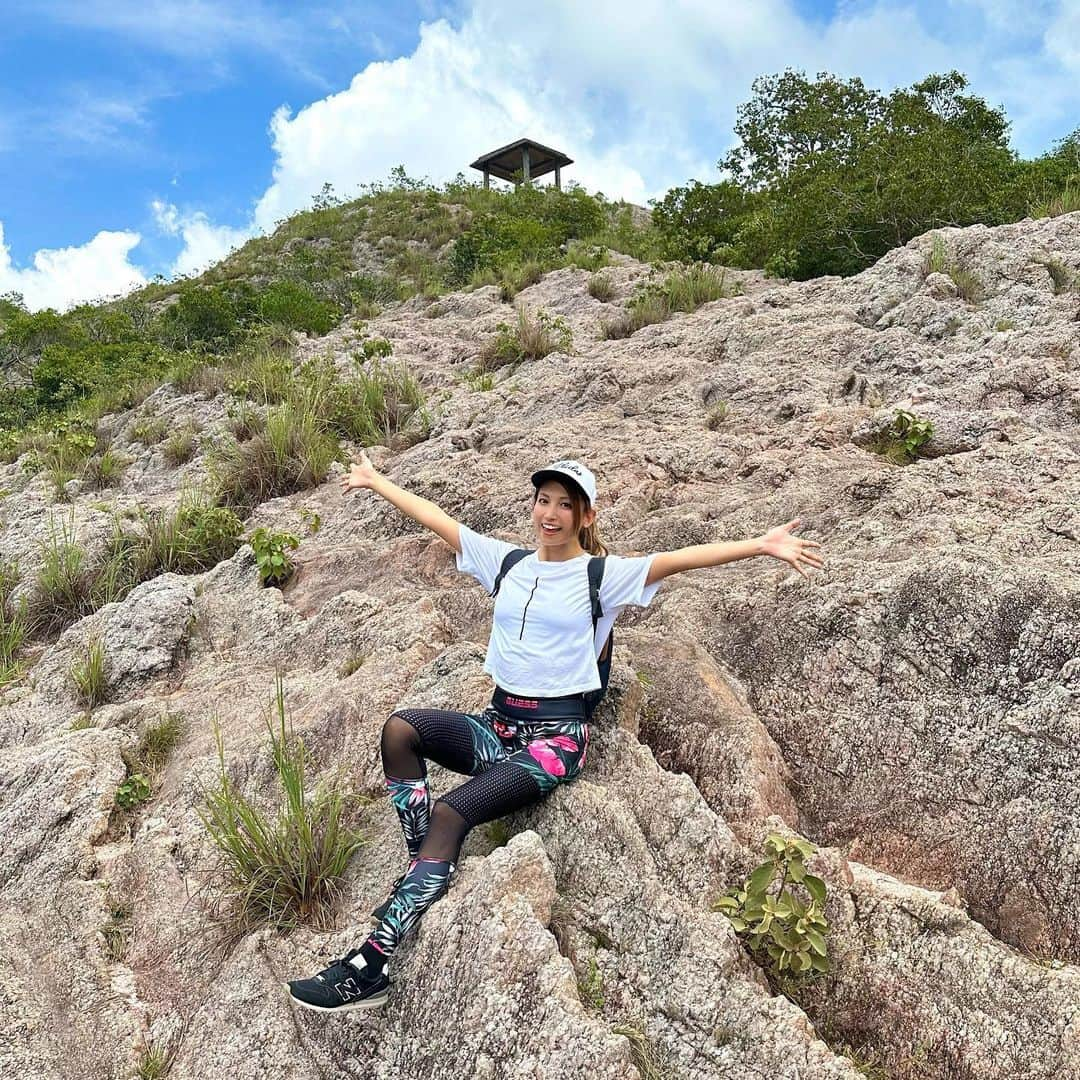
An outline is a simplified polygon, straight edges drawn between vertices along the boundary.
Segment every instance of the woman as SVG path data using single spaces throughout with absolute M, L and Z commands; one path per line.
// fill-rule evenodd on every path
M 647 606 L 663 579 L 675 573 L 766 554 L 788 563 L 805 577 L 807 568 L 823 566 L 818 543 L 791 536 L 798 519 L 751 540 L 699 545 L 639 558 L 606 557 L 599 589 L 601 616 L 594 626 L 588 573 L 589 555 L 606 554 L 596 529 L 596 487 L 594 475 L 577 461 L 559 461 L 533 475 L 532 524 L 538 546 L 496 582 L 512 544 L 474 533 L 429 501 L 405 491 L 377 472 L 363 453 L 342 482 L 343 491 L 368 488 L 441 537 L 457 554 L 457 568 L 477 578 L 490 591 L 498 589 L 485 669 L 497 683 L 492 703 L 481 715 L 412 708 L 395 711 L 382 729 L 381 750 L 387 786 L 401 823 L 411 862 L 386 901 L 372 913 L 379 923 L 365 942 L 312 978 L 288 983 L 294 1002 L 317 1011 L 335 1012 L 377 1007 L 388 998 L 387 962 L 403 937 L 432 903 L 444 894 L 463 840 L 471 828 L 532 804 L 559 784 L 575 779 L 584 765 L 588 740 L 586 694 L 601 687 L 597 661 L 619 612 L 628 605 Z M 473 778 L 430 805 L 424 759 L 431 760 Z

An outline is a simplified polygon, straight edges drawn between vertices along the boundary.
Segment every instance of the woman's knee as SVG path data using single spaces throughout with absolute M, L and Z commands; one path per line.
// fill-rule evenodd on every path
M 420 736 L 417 730 L 405 717 L 402 713 L 394 711 L 383 725 L 381 737 L 381 745 L 383 752 L 409 749 L 414 751 L 420 747 Z

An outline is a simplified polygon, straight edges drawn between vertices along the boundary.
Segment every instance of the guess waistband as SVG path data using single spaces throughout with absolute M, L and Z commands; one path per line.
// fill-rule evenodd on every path
M 510 693 L 496 686 L 492 701 L 493 706 L 498 710 L 513 718 L 523 720 L 570 719 L 585 720 L 585 709 L 583 695 L 579 694 L 556 697 L 535 698 Z

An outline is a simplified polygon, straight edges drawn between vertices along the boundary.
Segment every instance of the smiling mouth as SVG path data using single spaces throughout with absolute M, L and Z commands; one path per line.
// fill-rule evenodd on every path
M 550 527 L 546 525 L 541 526 L 543 532 L 550 533 L 560 531 L 559 527 Z

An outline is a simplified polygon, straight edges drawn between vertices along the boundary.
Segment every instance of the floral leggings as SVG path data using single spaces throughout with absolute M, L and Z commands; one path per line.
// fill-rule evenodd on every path
M 411 862 L 388 902 L 378 927 L 360 948 L 368 963 L 380 968 L 421 915 L 446 889 L 463 838 L 471 828 L 536 802 L 556 787 L 577 777 L 585 764 L 589 731 L 578 700 L 513 698 L 499 693 L 480 715 L 428 709 L 403 709 L 393 713 L 382 731 L 382 754 L 387 786 L 400 820 Z M 432 804 L 428 790 L 425 759 L 473 777 Z

